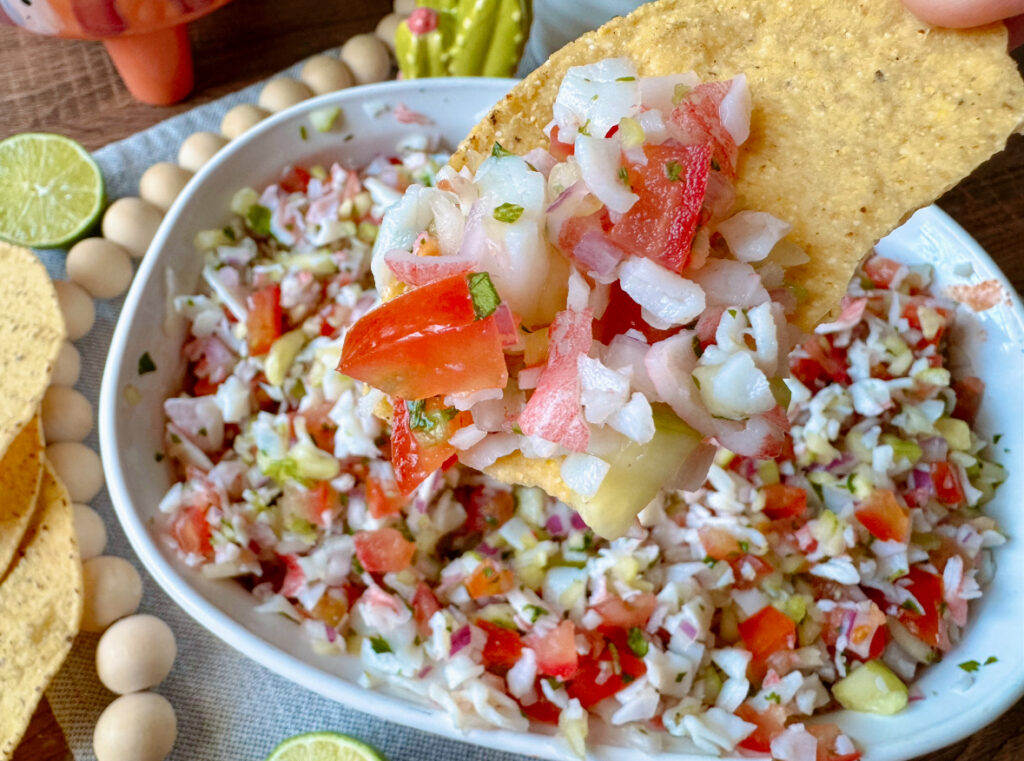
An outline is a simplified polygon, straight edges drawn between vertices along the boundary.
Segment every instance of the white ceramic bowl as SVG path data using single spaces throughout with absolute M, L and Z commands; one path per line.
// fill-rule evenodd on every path
M 128 294 L 114 337 L 103 381 L 99 413 L 100 437 L 108 487 L 120 521 L 142 562 L 165 591 L 195 619 L 228 644 L 289 679 L 354 708 L 401 723 L 494 748 L 546 758 L 565 758 L 565 751 L 540 732 L 475 731 L 462 735 L 436 710 L 403 696 L 365 689 L 355 684 L 361 670 L 355 657 L 314 655 L 299 628 L 281 617 L 255 614 L 250 596 L 232 581 L 211 581 L 180 563 L 152 529 L 158 503 L 170 484 L 169 470 L 153 458 L 162 448 L 162 399 L 178 390 L 182 369 L 180 353 L 185 327 L 180 319 L 166 320 L 166 306 L 174 295 L 193 292 L 202 265 L 191 244 L 196 231 L 224 225 L 230 199 L 237 188 L 272 182 L 286 164 L 322 162 L 336 157 L 355 164 L 394 147 L 398 138 L 423 128 L 399 124 L 388 112 L 373 119 L 364 105 L 401 103 L 434 119 L 432 129 L 453 146 L 510 86 L 510 80 L 454 79 L 384 84 L 323 96 L 267 120 L 221 152 L 193 178 L 165 218 Z M 1024 614 L 1024 543 L 1013 537 L 997 554 L 999 572 L 981 604 L 974 607 L 965 639 L 944 662 L 927 670 L 919 685 L 926 697 L 896 717 L 886 718 L 842 712 L 834 717 L 865 751 L 865 761 L 901 761 L 954 742 L 993 720 L 1024 692 L 1024 651 L 1019 642 Z M 1024 449 L 1024 399 L 1019 390 L 1024 371 L 1024 312 L 1017 296 L 990 259 L 964 231 L 935 207 L 923 210 L 879 245 L 881 252 L 896 259 L 936 264 L 939 285 L 996 278 L 1007 291 L 1008 301 L 978 316 L 987 339 L 971 343 L 971 362 L 989 386 L 980 427 L 1003 434 L 1000 445 L 1017 458 Z M 1024 468 L 1004 458 L 1012 474 L 989 509 L 1012 537 L 1024 536 L 1024 516 L 1018 495 L 1024 492 Z M 327 105 L 341 105 L 345 120 L 333 132 L 300 134 L 300 125 L 308 124 L 308 111 Z M 594 744 L 592 759 L 636 759 L 637 750 Z M 980 669 L 970 687 L 958 663 L 971 659 L 982 662 L 995 655 L 999 662 Z M 145 351 L 154 359 L 158 371 L 139 377 L 136 365 Z M 953 275 L 966 261 L 975 273 L 967 278 Z M 696 758 L 666 751 L 659 760 Z

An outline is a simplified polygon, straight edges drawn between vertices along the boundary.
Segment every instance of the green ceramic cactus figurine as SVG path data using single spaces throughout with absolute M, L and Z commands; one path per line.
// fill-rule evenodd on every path
M 396 56 L 404 78 L 447 76 L 512 76 L 522 54 L 532 19 L 532 0 L 417 0 L 417 7 L 409 17 L 398 26 L 395 38 Z

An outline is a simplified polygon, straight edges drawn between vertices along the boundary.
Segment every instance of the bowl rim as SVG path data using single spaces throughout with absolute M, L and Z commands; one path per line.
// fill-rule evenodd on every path
M 118 382 L 126 362 L 125 347 L 132 330 L 131 318 L 139 309 L 144 288 L 152 277 L 161 275 L 156 255 L 164 246 L 188 198 L 235 153 L 295 116 L 316 108 L 387 97 L 392 98 L 413 90 L 479 91 L 484 87 L 505 93 L 518 80 L 464 77 L 447 79 L 392 81 L 321 95 L 273 115 L 222 149 L 192 178 L 166 214 L 143 259 L 121 309 L 108 352 L 99 396 L 98 431 L 106 482 L 115 513 L 136 555 L 164 592 L 196 622 L 231 647 L 292 682 L 356 710 L 445 737 L 532 756 L 557 757 L 550 736 L 531 731 L 521 733 L 498 729 L 461 730 L 451 723 L 442 709 L 429 707 L 343 679 L 278 648 L 238 622 L 191 587 L 162 553 L 128 494 L 116 426 L 118 415 Z M 1013 705 L 1024 693 L 1024 672 L 1007 681 L 1005 691 L 972 710 L 965 711 L 926 738 L 908 736 L 890 741 L 884 753 L 873 753 L 866 747 L 864 758 L 873 761 L 898 761 L 943 748 L 980 730 Z M 1007 293 L 1013 317 L 1024 335 L 1024 306 L 1012 285 L 978 243 L 941 209 L 931 205 L 920 210 L 912 217 L 939 229 L 984 266 L 986 276 L 996 278 Z M 708 759 L 712 756 L 662 752 L 657 759 Z

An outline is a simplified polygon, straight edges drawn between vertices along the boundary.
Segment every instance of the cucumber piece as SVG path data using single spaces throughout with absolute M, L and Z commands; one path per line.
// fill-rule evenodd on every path
M 693 458 L 700 463 L 691 462 L 688 466 L 687 460 L 696 453 L 702 442 L 702 436 L 683 422 L 666 405 L 656 404 L 651 406 L 654 414 L 655 434 L 651 441 L 643 445 L 632 442 L 621 449 L 610 461 L 610 467 L 596 494 L 579 505 L 578 511 L 585 522 L 600 536 L 610 538 L 621 536 L 628 530 L 636 515 L 655 498 L 662 488 L 671 488 L 685 475 L 689 481 L 689 468 L 703 468 L 704 472 L 698 480 L 702 480 L 710 464 L 707 458 Z
M 879 660 L 871 660 L 855 670 L 832 686 L 832 694 L 843 707 L 854 711 L 887 715 L 896 714 L 906 706 L 908 701 L 908 689 L 895 673 Z

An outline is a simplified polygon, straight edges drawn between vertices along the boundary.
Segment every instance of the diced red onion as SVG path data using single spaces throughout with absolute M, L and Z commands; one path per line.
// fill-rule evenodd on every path
M 556 515 L 552 515 L 546 522 L 545 527 L 548 532 L 553 535 L 560 535 L 564 533 L 564 527 L 561 518 Z
M 337 639 L 338 635 L 337 631 L 331 626 L 325 623 L 324 625 L 325 629 L 325 634 L 328 642 L 333 644 Z
M 502 338 L 502 343 L 503 347 L 513 346 L 519 343 L 520 339 L 518 329 L 517 322 L 510 308 L 506 303 L 501 303 L 494 313 L 495 323 Z
M 483 554 L 487 556 L 492 557 L 499 554 L 499 550 L 491 546 L 485 542 L 480 542 L 482 543 L 478 544 L 476 549 Z
M 597 281 L 603 283 L 611 283 L 615 278 L 615 270 L 621 260 L 626 256 L 626 252 L 617 245 L 604 233 L 596 230 L 590 230 L 583 234 L 573 251 L 573 258 L 580 264 L 582 269 Z
M 573 529 L 578 530 L 584 530 L 588 527 L 585 522 L 577 512 L 573 512 L 570 519 L 571 524 Z
M 450 656 L 453 656 L 470 644 L 472 636 L 470 625 L 466 624 L 459 629 L 452 635 L 451 639 Z
M 547 178 L 552 168 L 557 164 L 557 160 L 547 151 L 541 148 L 534 148 L 522 157 L 524 160 L 540 172 Z
M 687 620 L 683 619 L 680 622 L 678 626 L 679 631 L 692 640 L 696 640 L 698 633 L 697 629 Z

